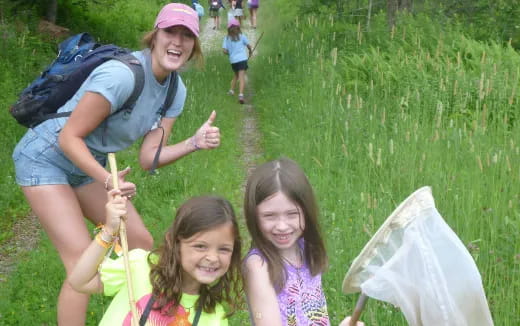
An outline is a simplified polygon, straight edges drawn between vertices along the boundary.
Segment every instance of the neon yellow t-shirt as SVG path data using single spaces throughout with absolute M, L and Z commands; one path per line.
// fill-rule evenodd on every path
M 99 325 L 105 326 L 129 325 L 131 315 L 128 297 L 128 292 L 123 257 L 115 259 L 107 259 L 100 265 L 100 273 L 104 288 L 104 295 L 114 297 Z M 149 279 L 150 267 L 148 263 L 148 258 L 149 252 L 141 249 L 134 249 L 129 252 L 129 258 L 132 280 L 134 285 L 133 289 L 139 317 L 140 317 L 146 306 L 150 297 L 152 291 L 152 287 Z M 183 294 L 180 302 L 180 306 L 175 317 L 172 317 L 161 314 L 157 311 L 152 311 L 147 321 L 146 325 L 160 326 L 187 326 L 192 324 L 196 312 L 195 305 L 198 295 Z M 214 313 L 209 314 L 203 311 L 201 314 L 198 325 L 211 326 L 228 326 L 228 321 L 224 318 L 225 314 L 224 308 L 219 304 L 217 304 Z

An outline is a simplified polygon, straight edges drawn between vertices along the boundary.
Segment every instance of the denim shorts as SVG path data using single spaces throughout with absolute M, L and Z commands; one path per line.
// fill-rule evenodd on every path
M 16 181 L 20 186 L 27 186 L 68 184 L 73 187 L 77 187 L 91 183 L 94 181 L 91 177 L 87 175 L 71 162 L 62 151 L 58 144 L 58 135 L 60 130 L 60 126 L 52 120 L 48 120 L 33 129 L 29 129 L 16 146 L 12 156 L 15 165 Z M 106 164 L 106 154 L 100 153 L 92 153 L 97 161 L 104 167 Z

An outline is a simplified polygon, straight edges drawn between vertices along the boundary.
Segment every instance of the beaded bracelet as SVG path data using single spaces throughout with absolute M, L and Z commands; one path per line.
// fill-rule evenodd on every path
M 109 249 L 112 245 L 113 242 L 108 242 L 104 239 L 103 239 L 101 235 L 103 233 L 99 232 L 95 237 L 95 241 L 102 247 L 106 249 Z
M 111 233 L 107 232 L 105 228 L 103 227 L 99 233 L 102 240 L 108 242 L 113 243 L 117 235 L 117 233 L 109 234 Z

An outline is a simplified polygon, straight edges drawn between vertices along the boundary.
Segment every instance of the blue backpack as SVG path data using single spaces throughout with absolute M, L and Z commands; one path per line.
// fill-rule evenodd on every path
M 143 68 L 137 58 L 132 55 L 130 50 L 112 44 L 104 45 L 95 42 L 92 36 L 87 33 L 81 33 L 70 37 L 59 44 L 59 52 L 57 58 L 47 67 L 43 73 L 26 88 L 22 92 L 18 100 L 10 109 L 10 114 L 22 125 L 31 129 L 47 119 L 69 116 L 72 112 L 55 112 L 72 97 L 92 71 L 101 64 L 111 59 L 115 59 L 127 65 L 135 75 L 135 84 L 133 92 L 124 104 L 118 111 L 126 110 L 130 113 L 144 86 L 144 73 Z M 160 109 L 161 117 L 165 112 L 170 106 L 176 93 L 178 76 L 175 71 L 172 76 L 165 101 Z

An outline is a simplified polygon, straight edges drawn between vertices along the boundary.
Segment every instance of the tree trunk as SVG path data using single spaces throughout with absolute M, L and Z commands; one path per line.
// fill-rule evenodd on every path
M 403 11 L 405 10 L 409 12 L 411 11 L 412 0 L 401 0 L 399 6 L 399 11 Z
M 57 0 L 49 0 L 48 3 L 47 11 L 46 16 L 46 20 L 54 24 L 56 23 L 57 13 Z
M 395 24 L 396 15 L 398 10 L 398 0 L 387 0 L 387 20 L 390 31 L 394 26 Z
M 368 32 L 370 28 L 371 17 L 372 5 L 372 0 L 369 0 L 368 8 L 367 21 L 366 28 Z

